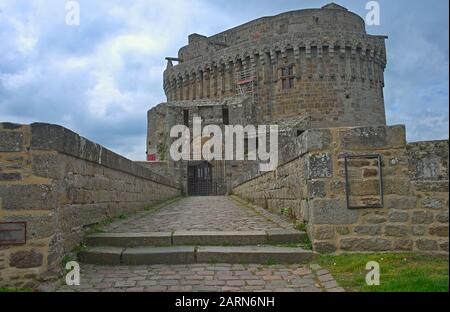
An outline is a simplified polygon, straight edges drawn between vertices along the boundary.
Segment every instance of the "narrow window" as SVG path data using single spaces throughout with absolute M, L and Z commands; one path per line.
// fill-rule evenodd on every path
M 229 125 L 229 110 L 228 108 L 224 108 L 222 109 L 223 119 L 223 124 L 225 125 Z
M 248 155 L 249 151 L 249 140 L 250 139 L 246 138 L 244 140 L 244 155 Z
M 294 88 L 294 66 L 292 65 L 288 65 L 290 66 L 282 67 L 281 70 L 281 75 L 282 89 L 285 90 Z
M 187 110 L 183 110 L 184 124 L 187 127 L 189 127 L 189 110 L 185 109 Z
M 301 136 L 305 131 L 306 130 L 297 130 L 297 136 Z

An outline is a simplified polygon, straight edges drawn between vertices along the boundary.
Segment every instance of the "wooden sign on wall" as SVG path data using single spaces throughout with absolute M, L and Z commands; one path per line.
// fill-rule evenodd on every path
M 0 222 L 0 245 L 21 245 L 26 243 L 26 222 Z

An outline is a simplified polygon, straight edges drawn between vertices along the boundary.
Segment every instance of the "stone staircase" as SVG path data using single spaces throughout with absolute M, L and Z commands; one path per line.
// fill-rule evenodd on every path
M 306 233 L 294 229 L 291 222 L 279 215 L 272 214 L 262 208 L 246 205 L 236 198 L 221 196 L 217 197 L 187 197 L 167 204 L 155 210 L 138 214 L 133 217 L 114 222 L 103 228 L 103 232 L 89 235 L 85 240 L 86 247 L 78 255 L 81 262 L 89 264 L 108 265 L 142 265 L 165 264 L 225 263 L 234 264 L 293 264 L 309 262 L 313 256 L 313 252 L 301 247 L 307 239 Z
M 306 237 L 306 233 L 294 230 L 279 229 L 281 230 L 255 231 L 190 231 L 127 233 L 103 233 L 93 234 L 87 237 L 85 242 L 87 247 L 78 254 L 79 260 L 84 263 L 102 265 L 137 265 L 170 264 L 219 263 L 244 264 L 252 263 L 257 264 L 293 264 L 309 262 L 313 256 L 312 251 L 303 249 L 301 243 Z

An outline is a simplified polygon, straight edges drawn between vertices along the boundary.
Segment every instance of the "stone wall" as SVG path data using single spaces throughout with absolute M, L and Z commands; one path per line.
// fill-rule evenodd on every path
M 179 184 L 183 192 L 183 194 L 187 194 L 187 166 L 186 162 L 180 161 L 181 162 L 167 161 L 149 161 L 145 162 L 135 162 L 138 164 L 145 167 L 154 172 L 169 179 L 169 180 Z
M 0 286 L 16 287 L 33 286 L 36 282 L 55 277 L 61 270 L 61 258 L 80 243 L 87 227 L 109 218 L 144 209 L 150 205 L 181 195 L 180 186 L 172 181 L 81 137 L 69 130 L 59 126 L 44 124 L 20 125 L 4 123 L 0 125 L 0 222 L 27 222 L 26 244 L 14 246 L 0 246 Z
M 426 142 L 406 144 L 404 126 L 380 126 L 376 127 L 313 129 L 306 132 L 293 143 L 285 147 L 281 152 L 282 163 L 275 172 L 255 176 L 250 179 L 238 181 L 233 189 L 234 193 L 241 197 L 278 213 L 288 211 L 301 222 L 305 222 L 315 250 L 322 253 L 365 251 L 413 251 L 443 253 L 448 253 L 448 141 Z M 345 160 L 349 156 L 346 169 Z M 379 165 L 378 155 L 381 160 Z

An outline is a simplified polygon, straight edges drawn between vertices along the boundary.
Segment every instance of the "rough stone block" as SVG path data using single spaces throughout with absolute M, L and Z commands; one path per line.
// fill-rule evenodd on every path
M 350 234 L 350 228 L 346 226 L 337 226 L 336 228 L 336 232 L 340 234 L 341 235 L 346 235 Z
M 411 240 L 405 239 L 401 239 L 399 240 L 395 240 L 393 245 L 393 249 L 399 251 L 412 251 L 413 249 L 413 241 Z
M 441 242 L 439 245 L 440 249 L 444 251 L 449 252 L 449 241 L 443 241 L 445 242 Z
M 343 129 L 339 131 L 340 144 L 343 149 L 354 150 L 390 149 L 406 147 L 405 127 L 401 125 L 397 126 L 377 126 L 353 128 Z
M 65 171 L 64 173 L 65 166 L 63 166 L 62 160 L 55 151 L 54 153 L 51 152 L 43 152 L 39 153 L 35 152 L 32 155 L 32 164 L 31 162 L 33 173 L 37 176 L 56 179 L 64 177 Z
M 444 193 L 448 192 L 449 188 L 449 184 L 448 181 L 414 181 L 413 184 L 414 185 L 416 190 L 418 191 L 425 192 L 440 192 Z
M 34 150 L 51 150 L 61 152 L 73 156 L 78 157 L 80 148 L 80 137 L 75 133 L 61 126 L 49 124 L 41 123 L 35 123 L 31 125 L 31 148 Z
M 429 234 L 434 236 L 443 237 L 449 237 L 449 229 L 448 225 L 446 226 L 432 226 L 429 231 Z
M 386 236 L 399 237 L 406 237 L 408 234 L 408 227 L 404 225 L 386 225 L 385 228 L 385 232 Z
M 412 234 L 415 236 L 421 236 L 425 235 L 426 231 L 426 227 L 421 225 L 415 225 L 413 226 L 412 227 Z
M 17 172 L 7 173 L 1 173 L 0 171 L 0 181 L 18 181 L 22 179 L 22 177 L 21 173 Z
M 372 236 L 381 234 L 382 227 L 379 225 L 359 225 L 354 228 L 354 232 L 357 234 L 361 235 L 365 235 Z
M 16 130 L 22 127 L 22 125 L 20 124 L 7 122 L 3 122 L 1 123 L 0 124 L 0 129 L 11 130 Z
M 403 179 L 399 177 L 398 177 L 394 179 L 393 178 L 385 179 L 383 180 L 384 192 L 385 195 L 394 195 L 407 196 L 412 195 L 411 186 L 410 181 L 407 179 Z
M 414 211 L 412 217 L 412 223 L 415 224 L 429 224 L 433 223 L 434 217 L 433 213 L 429 211 Z
M 326 196 L 325 183 L 324 181 L 309 181 L 308 184 L 308 192 L 309 198 L 322 198 Z
M 363 172 L 363 177 L 366 178 L 371 178 L 376 177 L 380 174 L 378 174 L 378 170 L 376 169 L 364 169 Z
M 397 223 L 401 223 L 406 222 L 409 220 L 409 214 L 408 212 L 400 211 L 391 211 L 389 214 L 389 222 Z
M 421 251 L 434 251 L 438 250 L 438 243 L 434 240 L 424 239 L 420 239 L 416 241 L 416 247 Z
M 329 149 L 332 141 L 332 137 L 330 129 L 310 129 L 304 133 L 296 140 L 296 144 L 298 147 L 299 152 L 298 155 L 302 155 L 308 152 L 320 151 Z
M 307 175 L 309 179 L 329 178 L 332 177 L 333 171 L 332 162 L 332 158 L 330 154 L 326 153 L 323 154 L 310 155 L 307 164 Z
M 347 209 L 346 205 L 345 200 L 333 199 L 316 199 L 309 202 L 311 208 L 312 216 L 310 216 L 312 223 L 317 225 L 324 224 L 332 224 L 336 225 L 343 224 L 353 224 L 358 220 L 359 212 L 356 210 Z
M 428 180 L 432 181 L 441 180 L 448 180 L 448 163 L 449 151 L 448 140 L 443 140 L 441 141 L 427 141 L 408 144 L 409 168 L 410 177 L 414 180 Z
M 314 226 L 313 233 L 313 239 L 316 240 L 327 240 L 334 239 L 336 235 L 335 231 L 334 226 Z
M 379 180 L 369 180 L 365 181 L 348 181 L 350 182 L 349 189 L 349 195 L 354 196 L 368 196 L 375 195 L 379 196 L 380 194 L 380 187 Z
M 435 210 L 439 210 L 443 208 L 444 206 L 444 202 L 442 199 L 436 198 L 431 198 L 430 197 L 423 199 L 421 202 L 421 207 Z
M 388 251 L 392 249 L 392 245 L 390 240 L 379 238 L 345 238 L 340 240 L 340 249 L 347 251 Z
M 15 185 L 12 184 L 8 185 L 0 185 L 0 196 L 3 202 L 3 209 L 8 210 L 50 210 L 55 209 L 57 204 L 56 195 L 52 185 L 44 184 L 37 184 Z
M 32 268 L 36 268 L 42 266 L 43 262 L 43 255 L 39 252 L 35 250 L 31 250 L 29 251 L 21 251 L 15 252 L 10 255 L 9 264 L 12 268 L 13 267 L 21 269 Z
M 408 196 L 385 196 L 385 207 L 391 209 L 399 209 L 404 210 L 411 209 L 415 209 L 417 205 L 417 201 L 416 197 Z
M 333 253 L 337 251 L 337 248 L 334 242 L 315 241 L 314 240 L 313 247 L 314 251 L 320 253 L 324 254 Z
M 442 212 L 444 213 L 440 213 L 436 215 L 436 221 L 440 222 L 441 223 L 448 223 L 449 221 L 449 212 Z
M 20 132 L 0 131 L 0 152 L 19 152 L 23 150 L 23 134 Z

